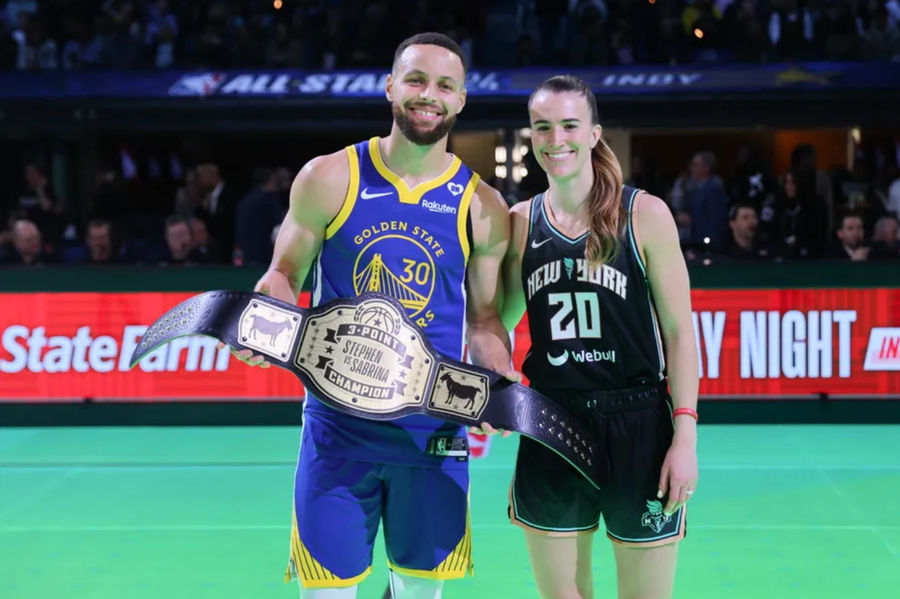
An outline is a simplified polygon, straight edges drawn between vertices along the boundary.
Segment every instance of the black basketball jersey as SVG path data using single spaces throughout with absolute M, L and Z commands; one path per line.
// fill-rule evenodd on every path
M 529 232 L 522 262 L 522 282 L 525 293 L 532 345 L 524 361 L 523 372 L 536 388 L 581 389 L 613 389 L 637 386 L 661 380 L 664 376 L 664 359 L 656 312 L 646 276 L 646 271 L 634 238 L 631 214 L 634 199 L 639 190 L 627 186 L 623 188 L 622 200 L 627 216 L 617 255 L 610 262 L 591 265 L 584 259 L 587 233 L 576 239 L 569 238 L 555 228 L 548 219 L 543 193 L 535 196 L 531 204 Z

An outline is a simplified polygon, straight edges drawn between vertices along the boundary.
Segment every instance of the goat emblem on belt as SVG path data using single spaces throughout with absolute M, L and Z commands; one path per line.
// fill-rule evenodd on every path
M 488 392 L 489 382 L 486 376 L 453 368 L 445 364 L 440 364 L 429 403 L 429 408 L 442 412 L 475 418 L 481 413 L 486 403 Z

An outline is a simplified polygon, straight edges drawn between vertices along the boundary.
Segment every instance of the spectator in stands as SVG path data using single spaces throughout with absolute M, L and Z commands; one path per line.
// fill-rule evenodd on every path
M 827 207 L 818 200 L 814 192 L 809 190 L 809 185 L 804 186 L 802 191 L 796 180 L 794 172 L 790 171 L 785 176 L 779 191 L 776 209 L 781 215 L 781 228 L 784 244 L 796 258 L 821 258 L 825 253 L 829 240 Z
M 26 219 L 20 219 L 15 221 L 12 227 L 12 240 L 11 247 L 7 246 L 3 252 L 2 263 L 9 265 L 16 265 L 31 266 L 45 264 L 54 262 L 51 248 L 44 245 L 40 230 L 34 222 Z
M 682 24 L 685 36 L 689 43 L 691 58 L 694 62 L 716 62 L 721 59 L 720 48 L 720 35 L 722 16 L 718 7 L 710 0 L 696 0 L 686 6 L 682 13 Z
M 258 168 L 253 173 L 253 187 L 238 204 L 236 218 L 236 248 L 240 248 L 244 265 L 268 264 L 273 249 L 272 232 L 282 221 L 285 213 L 278 191 L 278 181 L 275 171 L 265 168 Z
M 873 241 L 870 248 L 869 260 L 900 259 L 900 225 L 896 216 L 892 215 L 887 215 L 877 219 L 874 230 Z
M 156 0 L 155 3 L 148 4 L 146 11 L 147 15 L 147 23 L 145 31 L 145 38 L 147 46 L 151 49 L 153 65 L 158 68 L 169 68 L 175 63 L 175 41 L 178 34 L 178 20 L 171 9 L 169 0 Z
M 810 13 L 803 7 L 799 6 L 797 0 L 772 0 L 768 20 L 769 55 L 772 60 L 780 61 L 801 60 L 808 57 L 810 52 L 810 45 L 814 36 Z
M 221 251 L 209 235 L 206 223 L 203 219 L 195 217 L 188 218 L 191 231 L 193 251 L 198 254 L 202 263 L 217 263 L 222 261 Z
M 758 148 L 754 146 L 744 146 L 738 152 L 734 178 L 730 187 L 730 197 L 734 203 L 748 203 L 754 207 L 759 219 L 759 236 L 761 240 L 767 242 L 779 239 L 780 235 L 779 225 L 781 216 L 777 210 L 776 193 L 776 183 L 771 173 L 771 169 L 762 156 Z
M 114 241 L 113 228 L 110 221 L 97 219 L 89 221 L 85 237 L 85 241 L 88 251 L 86 263 L 92 265 L 108 265 L 118 263 L 120 258 L 117 245 Z
M 38 19 L 33 24 L 30 38 L 27 42 L 27 61 L 30 69 L 49 70 L 54 70 L 58 68 L 58 49 L 57 42 L 47 34 L 46 25 Z
M 228 47 L 227 38 L 227 26 L 225 20 L 224 10 L 215 12 L 211 10 L 204 25 L 200 35 L 195 43 L 194 60 L 198 66 L 208 68 L 228 68 L 231 64 L 231 54 Z
M 13 28 L 12 37 L 16 45 L 16 51 L 15 68 L 18 70 L 25 70 L 29 69 L 27 45 L 31 35 L 33 16 L 30 12 L 20 11 L 16 15 L 14 22 L 17 25 Z
M 201 194 L 201 204 L 195 211 L 194 215 L 205 219 L 210 235 L 223 254 L 222 258 L 226 261 L 230 259 L 233 247 L 234 233 L 234 213 L 238 200 L 238 194 L 223 180 L 218 166 L 213 163 L 203 163 L 196 166 L 196 184 Z
M 727 230 L 727 214 L 730 201 L 721 178 L 713 174 L 716 162 L 715 155 L 708 151 L 695 153 L 689 165 L 690 175 L 685 184 L 685 211 L 689 217 L 690 227 L 690 242 L 696 248 L 707 246 L 713 251 L 721 249 Z
M 113 68 L 136 68 L 142 66 L 145 62 L 146 49 L 143 24 L 136 12 L 133 3 L 127 2 L 119 6 L 120 10 L 110 13 L 114 24 L 112 37 L 113 63 Z M 191 40 L 192 44 L 196 44 L 196 40 Z
M 609 63 L 608 21 L 609 12 L 604 0 L 577 0 L 571 9 L 569 22 L 574 26 L 570 42 L 570 60 L 576 64 L 583 65 L 605 65 Z
M 738 201 L 733 204 L 729 210 L 729 222 L 730 234 L 724 245 L 722 256 L 732 260 L 770 260 L 777 257 L 770 244 L 763 241 L 758 234 L 758 226 L 759 222 L 755 205 L 747 201 Z
M 166 253 L 161 262 L 165 264 L 179 265 L 204 263 L 203 256 L 194 249 L 194 245 L 190 221 L 182 216 L 178 215 L 172 215 L 166 219 L 165 228 L 165 237 L 167 248 Z
M 888 189 L 888 197 L 885 206 L 888 213 L 892 213 L 898 218 L 900 218 L 900 176 L 891 183 Z
M 175 194 L 174 213 L 189 217 L 202 205 L 204 195 L 200 190 L 197 183 L 197 173 L 196 168 L 189 168 L 184 171 L 184 184 L 177 188 Z
M 863 245 L 864 237 L 863 218 L 857 214 L 851 213 L 843 213 L 839 220 L 839 227 L 836 232 L 837 242 L 832 247 L 827 257 L 839 259 L 849 259 L 853 261 L 867 261 L 870 248 Z
M 824 206 L 826 221 L 825 239 L 834 228 L 834 221 L 835 207 L 831 182 L 827 174 L 817 167 L 817 152 L 814 145 L 805 143 L 794 147 L 791 154 L 791 168 L 794 178 L 794 182 L 798 187 L 798 192 L 804 201 L 813 199 Z
M 18 46 L 7 23 L 2 19 L 0 19 L 0 71 L 7 70 L 15 70 L 18 51 Z
M 60 205 L 53 196 L 46 171 L 36 162 L 27 163 L 22 173 L 25 185 L 18 199 L 17 206 L 15 212 L 18 217 L 34 222 L 43 235 L 46 242 L 55 245 L 62 235 L 63 224 Z
M 290 36 L 287 22 L 280 21 L 276 24 L 274 36 L 270 36 L 265 52 L 265 65 L 269 67 L 281 68 L 296 67 L 300 65 L 300 51 L 301 53 L 300 41 Z
M 880 7 L 874 11 L 870 26 L 863 36 L 863 56 L 869 60 L 900 60 L 900 30 L 889 22 L 887 9 Z
M 728 47 L 731 59 L 740 62 L 759 62 L 763 56 L 766 42 L 764 27 L 758 12 L 758 6 L 756 0 L 736 0 L 727 7 L 723 16 L 723 28 L 725 32 L 724 44 Z
M 65 69 L 96 67 L 131 68 L 296 66 L 327 69 L 376 66 L 389 48 L 391 40 L 416 30 L 439 30 L 459 36 L 467 58 L 478 58 L 482 43 L 494 45 L 491 60 L 495 65 L 621 64 L 665 62 L 754 61 L 889 59 L 896 56 L 896 30 L 900 12 L 899 0 L 681 0 L 521 0 L 491 3 L 474 0 L 445 1 L 437 11 L 432 0 L 400 2 L 396 0 L 308 0 L 284 3 L 285 9 L 273 12 L 271 2 L 139 0 L 73 1 L 0 0 L 11 36 L 0 31 L 0 68 L 53 68 L 54 63 Z M 485 39 L 488 14 L 498 22 L 515 10 L 514 34 L 505 41 L 518 40 L 519 52 L 497 50 L 504 43 Z
M 739 149 L 736 160 L 735 176 L 730 188 L 730 195 L 734 202 L 750 202 L 758 211 L 764 206 L 767 200 L 774 196 L 775 182 L 771 173 L 771 169 L 756 146 L 745 146 Z
M 847 1 L 829 1 L 824 4 L 822 15 L 815 23 L 815 35 L 817 46 L 816 58 L 820 60 L 851 60 L 857 57 L 859 49 L 859 25 L 856 16 L 852 13 L 857 9 Z

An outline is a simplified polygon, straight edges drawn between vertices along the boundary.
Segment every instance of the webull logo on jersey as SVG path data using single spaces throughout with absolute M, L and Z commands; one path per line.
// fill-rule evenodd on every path
M 90 326 L 83 326 L 77 329 L 74 336 L 58 335 L 47 336 L 45 326 L 31 328 L 20 325 L 12 325 L 3 330 L 0 336 L 0 373 L 11 374 L 27 371 L 34 373 L 97 372 L 128 371 L 130 357 L 148 326 L 125 325 L 120 336 L 100 335 L 93 337 Z M 223 371 L 228 369 L 230 350 L 227 346 L 217 351 L 217 340 L 210 337 L 200 336 L 186 336 L 177 338 L 150 353 L 138 366 L 143 372 L 208 371 Z
M 422 207 L 432 212 L 447 214 L 457 214 L 457 207 L 442 203 L 423 199 L 421 203 Z
M 226 76 L 224 73 L 206 73 L 183 75 L 169 90 L 169 95 L 176 96 L 192 96 L 203 97 L 213 95 L 215 92 L 225 80 Z
M 605 361 L 610 362 L 616 362 L 616 350 L 601 351 L 597 350 L 584 350 L 574 351 L 564 349 L 560 355 L 554 356 L 548 352 L 547 357 L 548 362 L 554 367 L 558 367 L 568 362 L 569 358 L 578 363 L 597 362 Z

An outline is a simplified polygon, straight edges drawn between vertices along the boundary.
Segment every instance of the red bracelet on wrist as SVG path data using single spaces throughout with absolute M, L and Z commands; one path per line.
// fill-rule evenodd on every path
M 691 408 L 682 407 L 674 410 L 672 414 L 673 419 L 680 415 L 687 415 L 691 417 L 696 421 L 698 421 L 698 412 Z

